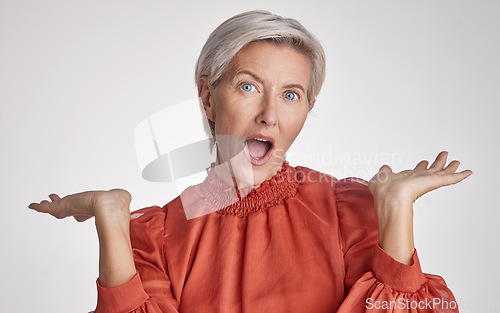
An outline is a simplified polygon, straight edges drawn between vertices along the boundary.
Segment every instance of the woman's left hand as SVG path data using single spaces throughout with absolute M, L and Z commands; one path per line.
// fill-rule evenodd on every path
M 386 165 L 382 166 L 378 173 L 371 179 L 368 186 L 374 198 L 375 199 L 385 197 L 396 197 L 401 201 L 405 201 L 411 204 L 424 194 L 441 187 L 458 183 L 473 173 L 469 170 L 465 170 L 461 172 L 456 172 L 460 162 L 456 160 L 452 161 L 445 167 L 448 152 L 442 150 L 438 155 L 433 164 L 428 168 L 428 161 L 424 160 L 418 163 L 416 167 L 412 170 L 407 170 L 397 173 L 393 173 L 390 167 Z
M 455 184 L 463 180 L 473 173 L 469 170 L 456 172 L 460 162 L 456 160 L 452 161 L 445 167 L 448 152 L 441 151 L 432 165 L 428 169 L 428 162 L 424 160 L 418 163 L 413 170 L 407 170 L 394 174 L 389 166 L 383 165 L 375 176 L 369 182 L 368 187 L 373 196 L 379 231 L 379 244 L 383 249 L 397 260 L 403 263 L 409 264 L 414 251 L 413 236 L 413 204 L 416 199 L 429 192 L 444 186 Z

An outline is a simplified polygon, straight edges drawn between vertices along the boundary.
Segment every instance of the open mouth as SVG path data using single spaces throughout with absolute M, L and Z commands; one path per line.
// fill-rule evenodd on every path
M 260 136 L 252 136 L 245 141 L 245 149 L 247 156 L 252 164 L 257 165 L 261 165 L 267 162 L 270 157 L 273 146 L 273 142 L 272 138 L 267 138 L 264 136 Z

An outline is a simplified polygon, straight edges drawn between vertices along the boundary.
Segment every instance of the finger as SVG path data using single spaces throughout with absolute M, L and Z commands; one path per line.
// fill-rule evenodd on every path
M 454 160 L 448 164 L 443 170 L 444 173 L 448 174 L 452 174 L 456 171 L 460 164 L 461 163 L 457 160 Z
M 47 213 L 50 211 L 49 208 L 50 202 L 46 200 L 44 200 L 39 203 L 31 203 L 28 207 L 39 212 L 43 213 Z
M 429 168 L 432 172 L 438 171 L 443 169 L 444 165 L 445 165 L 448 154 L 448 152 L 447 151 L 444 151 L 440 152 L 433 163 Z
M 385 164 L 379 169 L 379 173 L 381 172 L 392 173 L 392 169 L 387 165 Z
M 54 194 L 50 194 L 49 197 L 52 201 L 54 201 L 61 200 L 61 199 L 58 195 L 53 193 Z
M 379 170 L 370 180 L 372 182 L 384 182 L 388 180 L 389 178 L 389 174 L 393 173 L 392 172 L 392 169 L 387 165 L 383 165 Z
M 465 177 L 463 178 L 466 178 L 473 174 L 474 173 L 470 170 L 465 170 L 461 172 L 459 173 L 462 173 Z
M 39 203 L 40 204 L 34 203 L 29 204 L 29 208 L 41 213 L 47 213 L 59 219 L 66 217 L 67 215 L 64 210 L 64 206 L 63 201 L 49 202 L 48 200 L 44 200 Z
M 50 204 L 50 202 L 46 200 L 43 200 L 40 204 L 38 203 L 32 203 L 27 207 L 41 212 L 40 210 L 47 210 L 47 203 Z M 56 194 L 50 194 L 49 197 L 51 200 L 52 202 L 62 199 Z M 47 213 L 49 212 L 45 212 L 43 213 Z
M 428 166 L 429 162 L 427 160 L 423 160 L 419 162 L 414 169 L 415 170 L 426 170 Z
M 464 171 L 446 175 L 440 176 L 442 177 L 440 182 L 439 187 L 444 186 L 446 186 L 456 184 L 468 177 L 472 174 L 472 171 L 468 170 L 464 170 Z

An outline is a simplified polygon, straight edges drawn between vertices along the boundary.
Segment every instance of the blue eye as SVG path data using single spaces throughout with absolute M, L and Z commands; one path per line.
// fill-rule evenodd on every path
M 248 83 L 245 83 L 241 85 L 241 89 L 245 91 L 253 91 L 254 87 L 255 88 L 252 84 Z
M 290 91 L 287 91 L 285 94 L 285 98 L 288 100 L 292 100 L 290 101 L 296 100 L 298 99 L 298 95 L 294 92 Z

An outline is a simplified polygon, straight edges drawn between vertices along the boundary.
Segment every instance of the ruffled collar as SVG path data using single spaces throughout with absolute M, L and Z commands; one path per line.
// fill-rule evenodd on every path
M 299 186 L 303 179 L 302 174 L 285 161 L 279 171 L 268 180 L 265 181 L 257 188 L 242 193 L 247 195 L 242 197 L 237 192 L 235 188 L 220 180 L 215 173 L 214 168 L 214 162 L 207 170 L 208 177 L 200 184 L 195 186 L 195 194 L 214 211 L 221 215 L 234 215 L 240 217 L 245 217 L 252 213 L 257 212 L 265 211 L 274 206 L 284 203 L 287 199 L 296 195 Z

